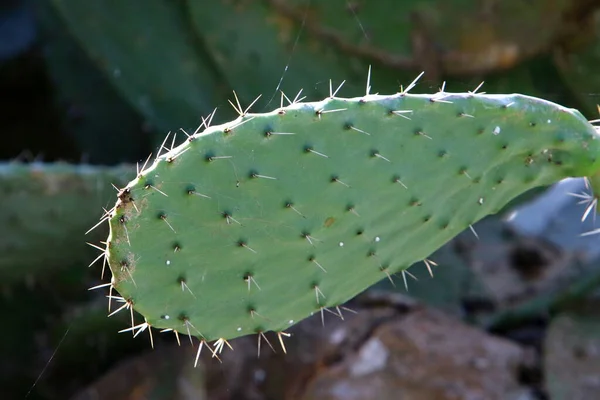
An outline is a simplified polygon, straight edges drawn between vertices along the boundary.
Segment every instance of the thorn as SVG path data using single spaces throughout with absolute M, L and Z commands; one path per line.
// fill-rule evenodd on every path
M 304 238 L 312 245 L 314 245 L 314 242 L 313 244 L 312 240 L 319 241 L 321 240 L 319 240 L 306 233 L 305 233 L 301 236 Z
M 129 331 L 133 332 L 133 337 L 135 337 L 140 333 L 147 329 L 150 325 L 146 322 L 118 331 L 118 333 L 131 332 Z
M 142 167 L 139 171 L 137 175 L 138 179 L 142 175 L 147 165 L 147 164 L 151 158 L 152 157 L 152 153 L 150 153 L 150 154 L 142 166 Z
M 233 157 L 231 156 L 210 156 L 208 159 L 208 161 L 212 161 L 220 159 L 229 159 Z
M 100 220 L 100 221 L 87 231 L 86 231 L 84 235 L 86 235 L 95 229 L 103 223 L 109 220 L 110 218 L 110 216 L 108 215 L 104 215 Z
M 293 104 L 291 100 L 287 97 L 283 91 L 281 91 L 282 97 L 281 106 L 282 104 L 281 108 L 283 108 L 283 98 L 285 98 L 288 102 L 289 104 L 287 105 L 291 105 Z
M 91 287 L 87 289 L 89 291 L 96 290 L 100 288 L 111 286 L 112 286 L 112 283 L 104 283 L 106 284 L 102 284 Z
M 483 80 L 475 89 L 475 90 L 471 92 L 472 91 L 467 92 L 470 94 L 475 95 L 479 89 L 483 86 L 484 82 Z M 485 92 L 484 92 L 480 94 L 485 94 Z
M 360 217 L 360 215 L 356 210 L 354 206 L 351 206 L 347 208 L 347 211 L 350 212 L 358 217 Z
M 201 117 L 202 122 L 199 125 L 194 132 L 193 136 L 189 137 L 188 140 L 191 140 L 194 136 L 198 134 L 202 128 L 203 127 L 206 129 L 208 129 L 217 110 L 217 108 L 215 108 L 206 118 L 202 116 Z
M 131 246 L 131 245 L 128 232 L 127 226 L 125 225 L 124 218 L 122 223 L 121 221 L 121 224 L 123 227 L 126 234 L 126 237 L 128 245 Z
M 285 336 L 289 338 L 291 336 L 289 333 L 283 332 L 279 332 L 277 333 L 280 344 L 285 355 L 287 352 L 282 336 Z
M 388 271 L 388 268 L 381 268 L 381 271 L 385 273 L 388 279 L 394 287 L 396 287 L 395 283 L 392 278 Z
M 366 85 L 366 91 L 365 95 L 368 96 L 369 96 L 371 88 L 370 82 L 371 78 L 371 65 L 369 65 L 367 80 Z
M 304 96 L 300 98 L 301 92 L 302 94 L 303 88 L 302 90 L 301 88 L 295 97 L 292 103 L 292 104 L 296 104 L 296 103 L 300 102 L 306 98 L 306 96 Z
M 171 163 L 176 160 L 176 158 L 182 155 L 187 152 L 187 151 L 191 149 L 188 147 L 182 151 L 177 154 L 176 155 L 167 157 L 166 161 L 170 163 Z
M 317 155 L 325 158 L 329 158 L 328 156 L 322 153 L 316 151 L 311 148 L 306 148 L 306 151 Z
M 595 235 L 600 233 L 600 228 L 581 234 L 580 236 L 585 237 L 583 236 L 588 236 Z
M 248 291 L 250 291 L 251 287 L 251 283 L 254 283 L 256 287 L 260 290 L 261 290 L 260 286 L 258 285 L 256 281 L 252 275 L 248 274 L 244 279 L 244 281 L 246 281 L 248 285 Z
M 415 87 L 419 79 L 423 76 L 425 72 L 423 70 L 408 86 L 407 88 L 401 91 L 401 94 L 404 95 L 408 93 L 409 91 Z
M 232 103 L 231 100 L 227 99 L 230 104 L 239 115 L 241 117 L 245 116 L 241 106 L 237 95 L 235 91 L 235 89 L 233 92 L 237 106 Z
M 205 342 L 204 340 L 200 340 L 200 344 L 197 352 L 196 355 L 194 363 L 194 368 L 196 368 L 198 363 L 199 358 L 204 344 Z
M 241 241 L 239 242 L 238 243 L 239 246 L 247 249 L 256 254 L 257 252 L 248 246 L 247 245 L 245 242 Z
M 275 349 L 267 338 L 262 331 L 260 332 L 258 332 L 258 355 L 257 353 L 258 358 L 260 357 L 261 345 L 261 338 L 265 340 L 265 341 L 274 353 L 276 353 Z
M 159 333 L 172 332 L 175 334 L 178 345 L 179 346 L 181 346 L 179 335 L 177 331 L 173 329 L 169 328 L 159 331 L 161 332 Z
M 283 132 L 274 132 L 270 131 L 266 133 L 266 136 L 269 137 L 272 135 L 294 135 L 297 133 Z
M 409 189 L 408 188 L 400 179 L 400 178 L 397 177 L 394 179 L 394 183 L 398 183 L 404 187 L 405 189 Z
M 339 85 L 335 91 L 332 90 L 332 81 L 330 78 L 329 84 L 330 94 L 330 98 L 334 98 L 338 92 L 345 82 L 345 80 Z
M 166 215 L 162 214 L 160 217 L 160 219 L 164 221 L 171 230 L 175 233 L 176 233 L 176 232 L 172 226 L 167 220 L 167 219 Z
M 431 266 L 437 266 L 439 265 L 435 262 L 429 259 L 424 259 L 423 262 L 424 262 L 429 273 L 432 278 L 434 277 Z
M 378 152 L 374 152 L 373 154 L 372 152 L 372 156 L 382 159 L 388 162 L 392 162 L 389 159 L 383 156 L 379 153 Z
M 323 266 L 318 262 L 316 260 L 314 257 L 312 257 L 308 260 L 310 261 L 317 265 L 323 272 L 327 273 L 327 272 Z
M 430 98 L 431 103 L 432 102 L 438 102 L 442 103 L 453 104 L 453 102 L 452 101 L 444 100 L 441 98 L 436 98 L 436 97 L 438 94 L 435 95 Z
M 144 188 L 146 189 L 151 188 L 157 191 L 161 194 L 166 197 L 168 197 L 169 196 L 154 186 L 150 184 L 147 184 Z
M 226 222 L 227 224 L 231 224 L 231 220 L 232 221 L 240 225 L 242 225 L 241 223 L 232 217 L 229 213 L 228 214 L 227 212 L 223 213 L 224 218 L 225 216 Z
M 340 183 L 341 184 L 349 188 L 351 186 L 339 180 L 337 176 L 336 178 L 335 176 L 331 178 L 332 182 Z
M 219 338 L 214 344 L 214 350 L 213 357 L 217 354 L 223 353 L 222 352 L 223 348 L 225 344 L 232 350 L 233 350 L 233 348 L 226 339 L 222 338 Z
M 355 127 L 351 125 L 347 125 L 348 128 L 353 130 L 367 135 L 370 136 L 371 134 L 365 131 Z
M 338 317 L 343 320 L 343 317 L 339 314 L 327 308 L 324 308 L 324 310 L 337 317 Z M 339 309 L 338 310 L 339 312 Z
M 185 291 L 186 288 L 195 299 L 197 298 L 183 279 L 179 281 L 181 285 L 182 291 Z
M 194 189 L 190 189 L 192 190 L 188 190 L 188 194 L 193 195 L 199 196 L 204 198 L 211 199 L 211 197 L 207 195 L 198 192 Z
M 480 239 L 479 236 L 475 230 L 473 226 L 474 225 L 469 225 L 469 227 L 471 231 L 478 240 Z
M 112 312 L 111 311 L 111 301 L 113 296 L 112 295 L 113 286 L 112 284 L 109 288 L 108 303 L 108 313 Z M 113 280 L 111 277 L 111 284 Z
M 408 120 L 410 120 L 412 119 L 407 116 L 403 114 L 412 114 L 413 112 L 413 110 L 395 110 L 390 112 L 393 114 L 399 116 Z
M 186 318 L 184 320 L 184 324 L 186 328 L 190 342 L 192 345 L 193 347 L 193 343 L 191 333 L 189 327 L 190 329 L 190 326 L 197 332 L 199 336 L 203 336 L 189 320 L 190 319 Z
M 339 306 L 340 308 L 345 310 L 346 311 L 350 312 L 354 314 L 358 314 L 358 312 L 347 307 L 343 306 Z M 337 306 L 336 307 L 337 309 Z M 340 313 L 341 315 L 341 312 Z
M 224 131 L 225 133 L 229 133 L 230 132 L 242 125 L 254 119 L 256 117 L 252 116 L 230 127 L 225 128 Z
M 277 180 L 277 178 L 269 176 L 257 174 L 254 173 L 250 176 L 253 178 L 260 178 L 273 180 Z
M 443 81 L 442 85 L 439 89 L 439 93 L 441 94 L 446 92 L 445 91 L 446 81 Z
M 305 216 L 296 209 L 292 203 L 286 203 L 286 208 L 290 208 L 291 209 L 299 215 L 304 218 L 306 218 Z
M 433 139 L 422 131 L 421 132 L 420 130 L 416 132 L 417 135 L 422 136 L 428 139 L 432 140 Z
M 255 100 L 251 102 L 249 106 L 244 110 L 244 115 L 248 114 L 248 112 L 253 105 L 261 98 L 262 94 L 260 94 Z
M 171 151 L 173 150 L 175 146 L 175 142 L 177 133 L 175 133 L 173 137 L 172 143 L 171 144 L 171 148 L 168 150 Z
M 319 117 L 319 119 L 322 114 L 337 112 L 344 111 L 348 109 L 346 108 L 339 108 L 341 109 L 323 110 L 317 110 L 316 112 Z
M 188 134 L 183 128 L 179 128 L 181 132 L 183 132 L 186 136 L 188 139 L 193 135 Z
M 96 249 L 101 251 L 103 252 L 91 262 L 88 266 L 88 268 L 90 267 L 97 262 L 100 258 L 104 257 L 102 266 L 101 279 L 103 279 L 105 268 L 107 261 L 107 252 L 108 248 L 104 249 L 94 244 L 87 242 L 85 243 Z
M 325 297 L 321 290 L 319 289 L 318 285 L 314 285 L 314 287 L 316 298 L 317 303 L 320 304 L 319 296 L 322 296 L 325 300 Z
M 411 273 L 406 270 L 402 270 L 401 272 L 405 287 L 406 291 L 408 291 L 408 287 L 407 282 L 406 275 L 408 275 L 416 281 L 417 281 L 417 278 Z
M 161 145 L 159 148 L 156 158 L 157 160 L 160 157 L 162 149 L 163 149 L 165 144 L 171 133 L 170 131 L 166 136 Z

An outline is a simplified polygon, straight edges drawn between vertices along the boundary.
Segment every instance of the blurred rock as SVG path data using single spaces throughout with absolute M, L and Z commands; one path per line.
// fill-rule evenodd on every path
M 546 386 L 549 396 L 552 400 L 581 400 L 596 399 L 600 397 L 600 314 L 598 310 L 598 300 L 591 308 L 593 310 L 575 313 L 566 313 L 554 319 L 548 331 L 545 343 L 545 362 L 544 369 L 546 380 Z
M 194 369 L 194 352 L 186 348 L 174 346 L 159 349 L 128 360 L 118 365 L 88 388 L 72 398 L 71 400 L 206 400 L 203 367 Z
M 264 400 L 270 399 L 303 400 L 413 399 L 460 400 L 528 399 L 533 398 L 528 389 L 520 385 L 517 377 L 519 368 L 526 358 L 526 352 L 519 346 L 503 339 L 486 334 L 438 311 L 416 304 L 412 300 L 398 295 L 368 293 L 351 306 L 356 313 L 341 309 L 344 321 L 328 312 L 323 313 L 324 327 L 320 315 L 316 315 L 291 329 L 292 337 L 284 339 L 288 355 L 282 355 L 276 335 L 270 334 L 265 336 L 277 351 L 273 353 L 263 337 L 260 358 L 257 357 L 257 337 L 244 337 L 231 342 L 235 350 L 224 352 L 221 366 L 210 358 L 210 353 L 205 355 L 209 399 Z

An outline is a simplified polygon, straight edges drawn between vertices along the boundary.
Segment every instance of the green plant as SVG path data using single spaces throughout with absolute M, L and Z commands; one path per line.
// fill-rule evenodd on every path
M 119 193 L 116 205 L 102 218 L 109 221 L 110 233 L 104 254 L 113 274 L 109 289 L 119 291 L 120 309 L 136 309 L 146 321 L 129 329 L 137 333 L 152 327 L 198 337 L 202 344 L 215 340 L 213 355 L 221 351 L 229 338 L 275 330 L 281 339 L 288 327 L 314 313 L 330 311 L 341 316 L 341 304 L 376 282 L 400 272 L 405 281 L 409 266 L 422 260 L 430 271 L 433 264 L 427 257 L 459 233 L 487 215 L 495 213 L 520 194 L 571 176 L 594 176 L 600 168 L 598 131 L 577 111 L 529 96 L 462 93 L 408 94 L 415 84 L 392 96 L 369 95 L 369 82 L 366 96 L 348 99 L 335 97 L 335 92 L 321 102 L 305 103 L 294 100 L 270 113 L 251 114 L 237 103 L 238 119 L 216 127 L 204 120 L 205 131 L 188 135 L 186 142 L 159 156 Z

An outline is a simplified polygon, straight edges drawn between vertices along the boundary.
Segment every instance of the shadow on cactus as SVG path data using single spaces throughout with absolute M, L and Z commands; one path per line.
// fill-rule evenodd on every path
M 452 238 L 482 218 L 496 212 L 521 193 L 574 176 L 592 177 L 600 168 L 600 137 L 596 129 L 578 112 L 541 99 L 516 94 L 490 95 L 475 92 L 459 93 L 409 94 L 416 80 L 404 90 L 391 96 L 369 94 L 358 98 L 339 98 L 334 90 L 322 101 L 305 103 L 282 96 L 281 108 L 265 114 L 252 114 L 238 104 L 234 105 L 240 116 L 230 123 L 210 127 L 210 118 L 203 123 L 203 131 L 194 133 L 141 169 L 133 181 L 119 192 L 117 204 L 101 219 L 109 222 L 110 232 L 103 255 L 113 274 L 109 287 L 114 311 L 132 309 L 144 316 L 144 322 L 124 330 L 137 333 L 154 328 L 199 338 L 201 346 L 212 341 L 211 351 L 215 357 L 233 337 L 277 331 L 282 348 L 288 327 L 315 313 L 330 312 L 342 317 L 342 304 L 376 282 L 400 274 L 405 284 L 409 266 L 423 261 L 428 270 L 436 265 L 426 258 Z

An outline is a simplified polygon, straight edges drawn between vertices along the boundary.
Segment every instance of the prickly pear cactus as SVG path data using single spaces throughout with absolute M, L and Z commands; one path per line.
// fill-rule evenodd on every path
M 600 142 L 598 133 L 579 112 L 542 100 L 521 95 L 491 95 L 468 93 L 409 94 L 405 91 L 391 96 L 373 95 L 349 99 L 332 97 L 313 103 L 294 102 L 266 114 L 250 114 L 237 107 L 241 117 L 224 125 L 209 127 L 157 158 L 120 192 L 116 205 L 106 217 L 111 227 L 105 254 L 113 274 L 111 287 L 120 293 L 121 309 L 133 308 L 144 316 L 145 322 L 130 329 L 138 332 L 152 327 L 198 337 L 202 343 L 215 340 L 215 351 L 220 351 L 230 338 L 269 331 L 284 333 L 287 328 L 314 313 L 341 312 L 339 305 L 378 281 L 404 272 L 413 264 L 423 260 L 464 229 L 533 187 L 548 185 L 569 176 L 592 176 L 600 167 Z

